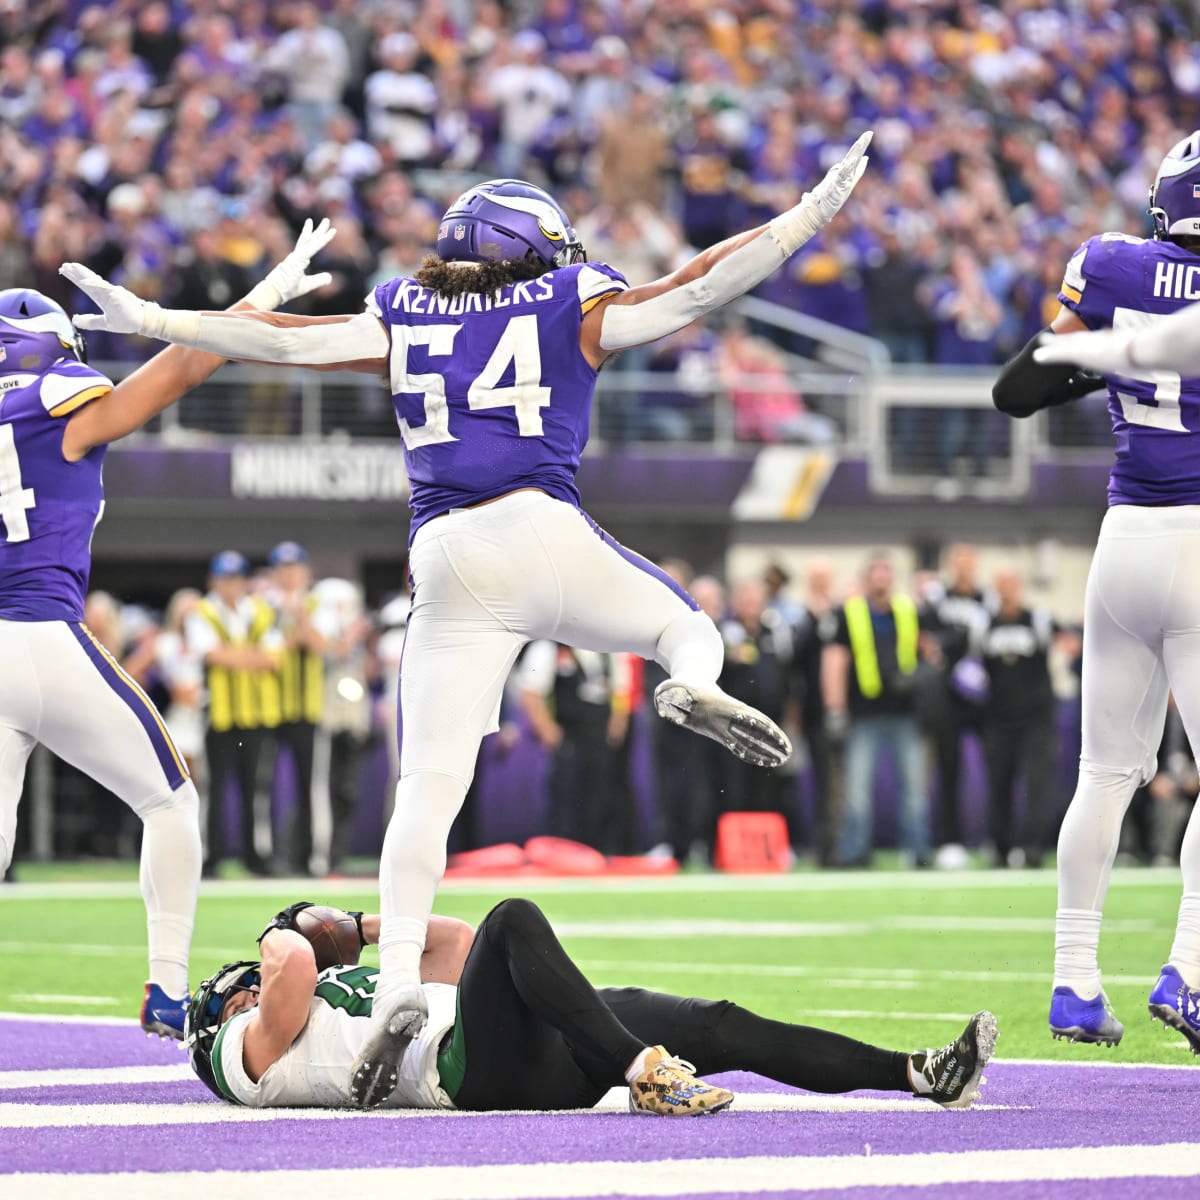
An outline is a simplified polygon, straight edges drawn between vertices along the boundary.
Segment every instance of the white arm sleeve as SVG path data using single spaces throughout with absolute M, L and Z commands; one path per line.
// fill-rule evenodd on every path
M 1200 375 L 1200 303 L 1190 305 L 1131 334 L 1128 351 L 1131 362 L 1138 369 L 1172 370 L 1186 377 Z
M 714 311 L 747 292 L 779 268 L 788 256 L 772 228 L 730 253 L 700 279 L 642 302 L 620 305 L 610 303 L 602 311 L 599 345 L 603 350 L 614 351 L 652 342 L 683 328 L 698 318 Z
M 385 328 L 376 315 L 366 311 L 345 322 L 307 326 L 281 327 L 236 315 L 214 314 L 168 309 L 149 314 L 142 330 L 147 336 L 190 346 L 228 358 L 299 365 L 325 365 L 386 357 L 390 350 L 390 341 Z

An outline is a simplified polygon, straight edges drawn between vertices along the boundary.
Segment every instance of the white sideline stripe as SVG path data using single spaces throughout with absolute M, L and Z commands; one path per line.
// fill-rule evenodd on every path
M 309 1196 L 344 1194 L 418 1196 L 425 1200 L 542 1200 L 549 1197 L 707 1195 L 830 1189 L 848 1193 L 865 1188 L 895 1186 L 898 1180 L 931 1179 L 940 1185 L 1035 1180 L 1115 1179 L 1141 1177 L 1194 1178 L 1200 1163 L 1200 1143 L 1173 1143 L 1154 1146 L 1112 1146 L 895 1155 L 717 1158 L 547 1164 L 511 1164 L 458 1167 L 343 1169 L 304 1172 L 272 1171 L 171 1172 L 77 1175 L 33 1174 L 5 1176 L 5 1200 L 43 1200 L 69 1183 L 72 1195 L 85 1195 L 90 1200 L 210 1200 L 214 1194 Z M 803 1189 L 797 1187 L 797 1170 L 802 1171 Z
M 0 1090 L 31 1087 L 160 1083 L 196 1079 L 190 1067 L 184 1062 L 179 1064 L 117 1067 L 111 1068 L 71 1068 L 36 1070 L 17 1070 L 0 1072 Z
M 152 1077 L 156 1081 L 168 1082 L 178 1079 L 192 1079 L 191 1069 L 181 1063 L 177 1066 L 149 1067 L 83 1067 L 48 1070 L 12 1070 L 0 1073 L 0 1087 L 36 1087 L 44 1082 L 51 1086 L 71 1086 L 83 1084 L 136 1084 L 150 1079 L 144 1072 L 163 1072 Z M 1094 1070 L 1189 1070 L 1200 1080 L 1200 1070 L 1167 1062 L 1106 1062 L 1099 1058 L 998 1058 L 992 1058 L 991 1067 L 1076 1067 Z M 60 1025 L 93 1025 L 136 1026 L 139 1022 L 120 1016 L 65 1016 L 55 1022 Z M 0 1021 L 45 1021 L 47 1016 L 28 1013 L 0 1013 Z M 173 1045 L 163 1042 L 163 1052 L 169 1052 Z M 1179 1045 L 1188 1045 L 1181 1039 Z
M 805 1009 L 805 1016 L 845 1019 L 860 1019 L 883 1020 L 889 1019 L 910 1020 L 939 1020 L 961 1022 L 968 1021 L 973 1014 L 969 1013 L 887 1011 L 840 1009 L 819 1009 Z
M 706 962 L 622 959 L 598 959 L 583 954 L 574 956 L 578 965 L 597 971 L 632 972 L 642 971 L 705 975 L 722 972 L 749 976 L 819 978 L 831 986 L 840 980 L 885 982 L 892 986 L 928 984 L 932 981 L 960 981 L 1017 984 L 1050 983 L 1053 979 L 1052 972 L 978 971 L 936 969 L 856 967 L 837 964 L 826 966 L 750 963 L 723 964 L 719 969 Z M 1153 972 L 1142 975 L 1104 975 L 1104 985 L 1137 986 L 1148 993 L 1154 982 Z
M 51 1022 L 57 1024 L 108 1026 L 137 1026 L 139 1023 L 137 1019 L 122 1017 L 73 1014 L 24 1013 L 12 1012 L 0 1012 L 0 1020 L 17 1022 L 40 1023 Z
M 452 1110 L 377 1110 L 364 1113 L 349 1109 L 336 1110 L 316 1108 L 274 1109 L 253 1109 L 228 1104 L 199 1101 L 173 1104 L 119 1104 L 61 1105 L 0 1103 L 0 1128 L 139 1127 L 258 1122 L 278 1120 L 405 1119 L 417 1117 L 473 1119 L 485 1114 Z M 895 1112 L 941 1117 L 945 1110 L 910 1095 L 888 1099 L 781 1093 L 737 1093 L 733 1108 L 743 1111 L 854 1113 Z M 629 1091 L 625 1088 L 612 1088 L 592 1110 L 557 1110 L 576 1113 L 589 1111 L 610 1114 L 628 1114 Z M 976 1104 L 976 1109 L 1012 1111 L 1032 1106 Z
M 626 893 L 659 894 L 666 892 L 809 892 L 987 890 L 1019 891 L 1040 889 L 1051 893 L 1058 885 L 1053 871 L 968 870 L 913 873 L 905 870 L 884 870 L 757 875 L 713 874 L 680 875 L 663 877 L 561 878 L 496 877 L 483 880 L 443 880 L 440 888 L 460 894 L 519 895 L 554 893 Z M 124 898 L 141 899 L 137 880 L 123 881 L 38 883 L 15 882 L 0 889 L 0 904 L 61 898 L 78 900 Z M 293 895 L 286 880 L 203 881 L 201 894 L 231 898 Z M 1178 867 L 1155 868 L 1115 868 L 1111 880 L 1117 888 L 1179 886 Z M 321 880 L 298 879 L 305 893 L 324 897 L 353 896 L 378 892 L 378 880 L 372 877 Z
M 14 993 L 10 998 L 15 1001 L 38 1003 L 63 1004 L 74 1004 L 86 1006 L 100 1006 L 120 1003 L 119 998 L 106 996 L 50 993 Z

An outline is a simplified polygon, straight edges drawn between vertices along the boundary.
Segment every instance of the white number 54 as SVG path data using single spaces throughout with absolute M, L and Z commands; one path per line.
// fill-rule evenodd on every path
M 551 388 L 541 385 L 541 362 L 535 313 L 511 317 L 489 359 L 468 390 L 467 399 L 471 411 L 508 407 L 513 407 L 520 437 L 534 437 L 543 435 L 542 408 L 550 404 Z M 441 373 L 409 373 L 408 348 L 424 344 L 431 357 L 450 356 L 462 326 L 453 324 L 393 327 L 390 363 L 390 383 L 393 394 L 416 393 L 422 395 L 425 423 L 415 427 L 402 418 L 399 423 L 403 441 L 408 449 L 458 440 L 450 431 L 445 379 Z M 514 370 L 513 385 L 504 388 L 496 386 L 511 364 Z

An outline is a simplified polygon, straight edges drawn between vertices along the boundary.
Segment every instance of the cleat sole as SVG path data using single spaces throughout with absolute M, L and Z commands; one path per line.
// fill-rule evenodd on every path
M 1167 1005 L 1151 1004 L 1149 1010 L 1152 1020 L 1160 1021 L 1166 1028 L 1183 1035 L 1188 1042 L 1194 1056 L 1200 1054 L 1200 1032 L 1193 1030 L 1175 1009 Z

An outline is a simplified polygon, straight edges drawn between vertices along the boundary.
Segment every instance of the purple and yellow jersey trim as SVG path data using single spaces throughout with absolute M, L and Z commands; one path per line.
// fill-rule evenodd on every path
M 57 418 L 69 415 L 96 399 L 108 393 L 113 388 L 105 386 L 94 386 L 79 392 L 74 396 L 59 403 L 53 408 L 47 410 L 50 416 Z
M 83 622 L 69 624 L 78 642 L 107 683 L 123 699 L 146 733 L 172 792 L 190 778 L 187 768 L 154 704 L 140 687 L 124 670 Z

